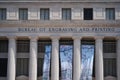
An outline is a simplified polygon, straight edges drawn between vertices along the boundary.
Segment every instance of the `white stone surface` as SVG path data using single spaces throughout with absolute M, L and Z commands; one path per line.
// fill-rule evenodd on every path
M 7 10 L 7 20 L 18 20 L 18 14 L 19 16 L 18 12 L 19 14 L 18 9 L 19 8 L 12 7 L 8 7 Z
M 83 9 L 81 8 L 72 8 L 72 20 L 83 20 Z
M 80 80 L 81 66 L 81 52 L 80 54 L 81 50 L 80 52 L 81 47 L 80 49 L 81 41 L 81 37 L 77 36 L 73 36 L 74 42 L 74 53 L 73 58 L 74 56 L 73 60 L 74 58 L 73 63 L 73 80 Z
M 58 36 L 54 36 L 50 37 L 52 38 L 52 54 L 51 59 L 52 57 L 51 62 L 51 80 L 59 80 L 59 40 Z
M 29 59 L 30 57 L 29 64 L 29 80 L 37 80 L 37 38 L 35 36 L 31 36 L 33 37 L 30 37 L 30 56 Z
M 28 8 L 28 19 L 31 20 L 40 20 L 40 8 L 30 8 L 32 7 Z
M 98 19 L 103 19 L 104 21 L 105 17 L 105 9 L 103 8 L 93 8 L 93 16 L 95 20 Z
M 9 40 L 9 46 L 8 59 L 8 65 L 7 76 L 7 80 L 15 80 L 16 72 L 16 46 L 15 37 L 13 36 L 8 36 Z
M 96 80 L 104 80 L 103 77 L 104 73 L 103 72 L 103 37 L 96 37 L 96 41 L 94 42 L 96 42 L 96 46 L 95 57 L 95 72 Z
M 120 8 L 116 8 L 115 10 L 115 14 L 116 16 L 115 15 L 116 20 L 120 20 Z
M 36 3 L 32 2 L 34 3 L 31 2 L 30 4 L 28 3 L 22 3 L 24 4 L 17 3 L 19 4 L 15 3 L 11 3 L 13 4 L 8 3 L 7 6 L 3 4 L 4 3 L 0 3 L 0 7 L 3 8 L 1 7 L 5 8 L 7 7 L 7 20 L 18 20 L 19 16 L 19 14 L 18 9 L 21 8 L 28 8 L 28 15 L 29 13 L 28 18 L 30 20 L 38 20 L 40 19 L 39 10 L 41 8 L 50 8 L 50 16 L 51 20 L 60 20 L 61 18 L 61 9 L 64 8 L 71 8 L 72 10 L 72 19 L 75 20 L 82 20 L 83 18 L 83 9 L 86 8 L 91 8 L 95 9 L 92 11 L 94 11 L 93 13 L 94 19 L 105 19 L 105 8 L 115 8 L 116 12 L 115 11 L 116 15 L 116 20 L 119 20 L 120 18 L 120 8 L 118 3 L 108 3 L 110 4 L 104 3 L 100 4 L 99 2 L 93 3 L 94 2 L 88 3 L 77 3 L 79 2 L 73 3 L 55 3 L 55 4 L 51 2 L 52 3 Z
M 106 0 L 107 3 L 104 3 L 105 0 L 102 0 L 102 3 L 99 3 L 100 0 L 94 0 L 90 1 L 86 0 L 81 2 L 70 2 L 75 0 L 69 0 L 69 2 L 61 2 L 62 3 L 56 2 L 55 3 L 49 2 L 41 2 L 43 3 L 37 2 L 32 2 L 26 3 L 18 2 L 10 3 L 12 2 L 2 3 L 0 1 L 0 8 L 7 8 L 7 20 L 19 20 L 19 8 L 28 8 L 28 19 L 31 20 L 40 20 L 40 8 L 50 8 L 50 19 L 53 20 L 61 20 L 61 9 L 64 8 L 71 8 L 72 10 L 72 18 L 71 22 L 74 22 L 74 20 L 83 20 L 83 9 L 86 8 L 93 8 L 93 15 L 95 20 L 100 20 L 98 19 L 105 20 L 105 8 L 115 8 L 116 20 L 120 20 L 120 4 L 114 1 L 120 1 L 120 0 L 112 0 L 108 1 Z M 33 34 L 34 34 L 40 37 L 50 37 L 50 35 L 54 34 L 58 34 L 62 37 L 73 37 L 71 36 L 77 33 L 74 33 L 71 32 L 67 33 L 60 33 L 42 32 L 44 33 L 36 32 L 38 33 L 32 32 L 18 32 L 18 25 L 15 26 L 17 27 L 12 27 L 8 25 L 7 29 L 6 27 L 0 28 L 0 36 L 6 36 L 10 34 L 13 34 L 19 37 L 20 36 L 29 36 Z M 8 79 L 4 78 L 0 78 L 0 80 L 15 80 L 16 71 L 15 67 L 16 57 L 15 40 L 11 39 L 9 45 L 8 62 L 8 73 L 7 75 Z M 58 40 L 54 42 L 53 41 L 53 46 L 52 54 L 53 59 L 52 60 L 52 71 L 51 69 L 52 80 L 59 80 L 59 47 Z M 103 64 L 102 57 L 103 59 L 102 50 L 102 42 L 101 40 L 97 40 L 96 47 L 96 69 L 96 80 L 103 80 Z M 37 62 L 36 58 L 36 49 L 32 47 L 33 51 L 31 51 L 30 64 L 30 80 L 36 80 L 36 72 L 37 66 L 36 62 Z M 120 33 L 119 24 L 117 28 L 116 26 L 116 32 L 97 32 L 99 33 L 93 32 L 88 32 L 78 33 L 80 35 L 87 37 L 94 37 L 100 35 L 108 36 L 112 37 L 116 37 L 116 35 L 120 35 L 119 31 Z M 116 54 L 109 54 L 111 55 L 110 57 L 106 55 L 103 57 L 110 58 L 115 58 L 117 57 L 117 78 L 118 76 L 117 80 L 119 80 L 120 78 L 120 54 L 119 56 L 120 49 L 120 41 L 118 41 L 119 43 L 117 43 L 117 56 L 115 55 Z M 27 58 L 30 56 L 28 55 L 23 55 L 24 53 L 20 55 L 18 55 L 18 58 Z M 2 56 L 0 53 L 0 57 L 7 58 L 7 55 L 3 54 Z M 92 24 L 101 24 L 101 22 L 99 23 L 98 21 L 97 23 L 93 21 Z M 36 45 L 36 43 L 32 42 L 35 47 Z M 96 25 L 93 27 L 102 27 L 100 26 L 96 26 Z M 17 22 L 20 24 L 22 24 L 23 23 L 21 22 Z M 44 23 L 47 25 L 49 25 L 49 23 Z M 32 27 L 35 27 L 34 23 Z M 113 27 L 111 24 L 109 27 Z M 78 75 L 75 79 L 76 80 L 77 80 Z M 109 2 L 111 1 L 115 3 L 113 3 Z M 74 26 L 69 26 L 72 27 L 76 27 Z M 28 24 L 25 25 L 29 25 L 29 22 Z M 58 47 L 53 47 L 55 46 L 57 46 Z M 8 23 L 11 24 L 11 22 Z M 14 22 L 13 22 L 13 23 L 17 24 Z M 82 26 L 81 24 L 80 28 Z M 24 79 L 27 80 L 27 79 L 28 78 Z M 20 26 L 23 27 L 22 25 Z M 35 53 L 35 54 L 31 54 L 34 53 Z M 7 1 L 9 0 L 5 0 Z M 2 26 L 1 24 L 0 26 Z M 52 27 L 51 25 L 50 27 Z M 78 45 L 77 43 L 76 45 Z M 79 57 L 78 55 L 77 57 Z M 23 79 L 22 77 L 21 79 Z M 0 0 L 1 1 L 3 0 Z M 7 22 L 6 23 L 7 25 Z M 68 28 L 68 25 L 67 26 Z M 77 51 L 77 48 L 76 49 Z
M 56 6 L 57 7 L 50 8 L 50 19 L 53 20 L 61 20 L 61 8 L 59 8 Z
M 120 80 L 120 37 L 118 37 L 117 40 L 117 64 L 116 62 L 117 66 L 117 80 Z

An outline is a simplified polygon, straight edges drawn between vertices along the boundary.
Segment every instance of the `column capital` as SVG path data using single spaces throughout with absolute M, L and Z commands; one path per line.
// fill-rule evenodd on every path
M 58 35 L 53 35 L 49 37 L 53 40 L 59 40 L 60 38 L 60 36 Z
M 30 41 L 37 41 L 38 37 L 39 36 L 29 36 Z
M 103 39 L 105 37 L 103 36 L 96 36 L 93 38 L 97 40 L 98 39 Z
M 72 36 L 72 39 L 77 39 L 81 40 L 82 37 L 80 36 Z
M 7 38 L 10 39 L 16 39 L 18 37 L 13 35 L 8 35 Z
M 116 40 L 120 40 L 120 36 L 116 36 Z

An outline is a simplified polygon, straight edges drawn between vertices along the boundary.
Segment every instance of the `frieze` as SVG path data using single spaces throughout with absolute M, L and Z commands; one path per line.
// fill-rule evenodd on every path
M 18 28 L 18 31 L 16 32 L 28 32 L 39 33 L 37 32 L 46 33 L 80 33 L 84 32 L 82 33 L 89 32 L 101 32 L 99 33 L 105 32 L 106 33 L 111 32 L 109 33 L 114 32 L 119 32 L 116 30 L 120 30 L 120 29 L 115 30 L 117 29 L 116 28 L 110 27 L 106 28 L 96 27 L 90 28 L 92 27 L 71 27 L 67 28 L 63 27 L 53 27 L 43 28 L 45 27 L 41 28 L 36 28 L 32 27 L 34 28 Z
M 8 28 L 4 27 L 6 28 L 1 28 L 0 31 L 0 33 L 120 33 L 120 27 L 10 27 L 12 28 L 6 27 Z

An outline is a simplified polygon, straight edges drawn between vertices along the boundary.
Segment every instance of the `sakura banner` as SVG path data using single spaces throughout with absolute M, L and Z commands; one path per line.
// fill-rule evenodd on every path
M 50 64 L 51 52 L 51 45 L 46 45 L 45 48 L 44 63 L 43 66 L 43 80 L 51 80 L 49 78 L 50 68 Z
M 82 51 L 82 59 L 81 68 L 82 72 L 81 70 L 81 75 L 80 80 L 92 80 L 93 64 L 94 54 L 94 45 L 83 45 L 81 46 L 82 50 L 81 53 Z
M 60 55 L 61 69 L 61 80 L 72 80 L 72 58 L 73 50 L 73 46 L 71 45 L 60 45 Z

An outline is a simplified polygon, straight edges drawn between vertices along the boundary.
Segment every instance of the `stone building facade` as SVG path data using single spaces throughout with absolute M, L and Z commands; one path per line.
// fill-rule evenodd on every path
M 81 68 L 81 56 L 80 58 L 81 50 L 81 45 L 85 43 L 86 44 L 94 44 L 95 48 L 95 54 L 94 59 L 93 72 L 92 77 L 96 80 L 119 80 L 120 78 L 120 22 L 120 0 L 110 0 L 108 1 L 102 0 L 50 0 L 0 0 L 0 80 L 42 80 L 43 72 L 42 73 L 43 67 L 44 57 L 45 51 L 44 49 L 46 44 L 52 45 L 51 55 L 50 80 L 61 80 L 60 57 L 59 48 L 62 43 L 67 44 L 71 44 L 72 41 L 73 51 L 73 57 L 72 80 L 80 80 Z

